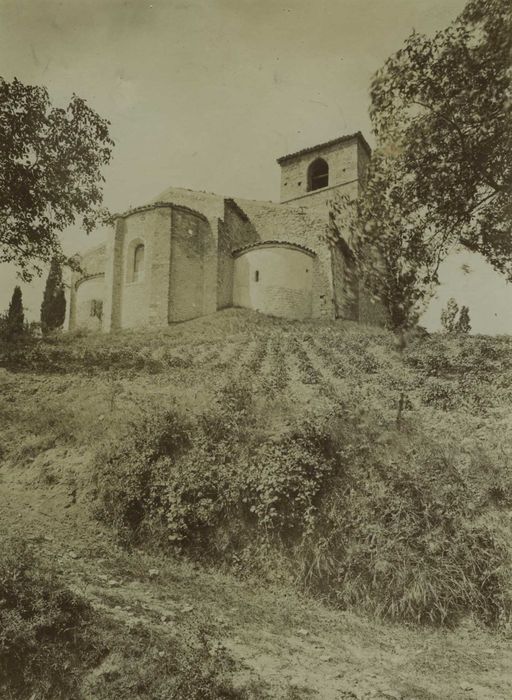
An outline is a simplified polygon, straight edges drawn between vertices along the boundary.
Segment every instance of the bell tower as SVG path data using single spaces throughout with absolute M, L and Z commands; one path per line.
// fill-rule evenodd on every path
M 322 144 L 306 148 L 294 153 L 278 158 L 277 161 L 281 168 L 281 203 L 293 206 L 304 206 L 315 209 L 317 214 L 327 210 L 327 203 L 338 190 L 345 192 L 352 198 L 356 198 L 359 194 L 371 154 L 371 150 L 361 132 L 350 135 L 346 135 Z

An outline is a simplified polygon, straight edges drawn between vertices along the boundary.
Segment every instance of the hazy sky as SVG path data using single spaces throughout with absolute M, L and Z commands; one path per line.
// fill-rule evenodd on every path
M 65 105 L 74 92 L 86 99 L 90 106 L 111 121 L 111 134 L 116 143 L 113 162 L 106 172 L 105 203 L 114 212 L 144 203 L 171 185 L 251 198 L 279 199 L 279 176 L 277 156 L 360 129 L 372 144 L 368 115 L 368 88 L 371 75 L 402 43 L 413 28 L 428 34 L 447 25 L 462 9 L 464 0 L 193 0 L 64 0 L 0 0 L 0 68 L 3 77 L 46 86 L 55 104 Z M 442 272 L 446 284 L 426 317 L 429 326 L 435 326 L 447 295 L 469 305 L 474 329 L 483 332 L 512 332 L 512 290 L 473 255 L 454 256 Z M 104 232 L 88 237 L 74 229 L 63 236 L 66 251 L 71 253 L 99 241 Z M 0 309 L 6 307 L 16 280 L 14 269 L 0 265 Z M 25 304 L 31 316 L 37 317 L 44 282 L 23 285 Z M 468 274 L 460 267 L 467 262 L 472 271 Z

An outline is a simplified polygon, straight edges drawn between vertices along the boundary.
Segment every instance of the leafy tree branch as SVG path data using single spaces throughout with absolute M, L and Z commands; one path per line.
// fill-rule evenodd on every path
M 109 122 L 98 115 L 75 94 L 65 109 L 52 106 L 45 87 L 25 85 L 16 79 L 10 82 L 0 78 L 0 262 L 15 263 L 22 278 L 28 281 L 55 257 L 63 260 L 60 235 L 67 227 L 78 222 L 88 234 L 108 215 L 102 207 L 104 177 L 101 170 L 111 161 L 113 142 L 109 134 Z

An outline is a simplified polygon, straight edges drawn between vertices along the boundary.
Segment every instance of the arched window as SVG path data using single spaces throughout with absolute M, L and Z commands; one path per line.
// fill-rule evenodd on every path
M 133 282 L 138 281 L 142 276 L 144 268 L 144 244 L 138 244 L 135 248 L 133 258 Z
M 308 172 L 308 191 L 312 191 L 323 188 L 328 186 L 329 182 L 329 170 L 327 162 L 321 158 L 318 158 L 309 165 Z

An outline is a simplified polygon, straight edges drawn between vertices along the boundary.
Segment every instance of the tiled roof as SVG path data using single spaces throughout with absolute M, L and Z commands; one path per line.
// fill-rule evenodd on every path
M 135 214 L 151 210 L 157 208 L 168 208 L 186 211 L 207 221 L 207 216 L 201 212 L 186 205 L 165 201 L 155 201 L 151 203 L 130 209 L 125 212 L 113 214 L 111 218 L 112 223 L 119 218 L 127 218 Z
M 274 240 L 279 230 L 288 232 L 297 225 L 301 228 L 308 225 L 323 224 L 324 219 L 305 207 L 294 207 L 270 201 L 253 200 L 236 197 L 227 198 L 221 195 L 208 192 L 202 192 L 181 188 L 171 187 L 156 197 L 148 206 L 155 206 L 165 202 L 188 207 L 201 213 L 213 222 L 224 217 L 224 206 L 225 202 L 237 208 L 241 214 L 245 214 L 255 226 L 262 240 Z
M 309 248 L 305 246 L 287 241 L 271 240 L 267 240 L 263 241 L 260 241 L 246 245 L 234 251 L 233 251 L 232 255 L 238 255 L 250 249 L 272 245 L 277 245 L 290 247 L 294 248 L 299 249 L 311 255 L 315 255 L 315 252 Z
M 219 218 L 223 218 L 224 212 L 224 196 L 208 192 L 196 191 L 184 188 L 174 187 L 170 187 L 153 199 L 150 204 L 162 203 L 166 202 L 171 204 L 185 206 L 202 214 L 214 223 Z
M 371 152 L 371 148 L 360 131 L 356 132 L 357 133 L 342 136 L 324 143 L 305 148 L 281 157 L 276 160 L 279 165 L 287 160 L 301 155 L 328 147 L 340 144 L 357 138 L 367 151 L 370 156 Z

